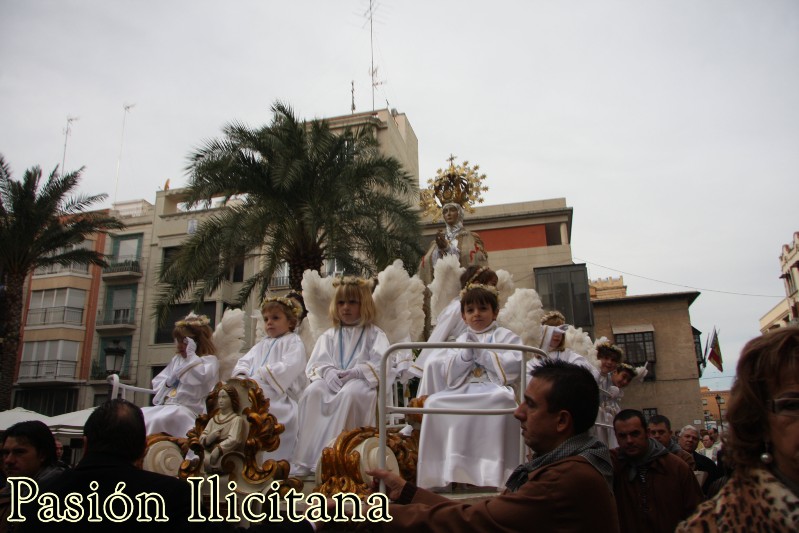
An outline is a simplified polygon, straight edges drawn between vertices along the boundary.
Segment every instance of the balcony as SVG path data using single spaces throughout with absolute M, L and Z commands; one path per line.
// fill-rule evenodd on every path
M 18 381 L 54 382 L 71 382 L 75 380 L 75 373 L 77 362 L 68 360 L 44 360 L 42 361 L 20 361 Z
M 128 281 L 138 279 L 142 277 L 142 273 L 140 257 L 136 256 L 121 256 L 117 257 L 109 257 L 105 259 L 109 265 L 103 268 L 102 276 L 103 280 L 110 281 Z
M 34 272 L 33 277 L 51 275 L 64 275 L 73 274 L 88 275 L 89 269 L 88 265 L 73 264 L 67 265 L 49 265 L 36 268 Z
M 125 309 L 114 309 L 103 312 L 102 310 L 98 313 L 99 317 L 95 326 L 97 331 L 101 333 L 118 334 L 135 331 L 137 327 L 135 323 L 135 309 L 123 308 Z
M 282 276 L 284 275 L 276 275 L 271 278 L 269 285 L 269 289 L 280 289 L 289 287 L 289 275 Z
M 45 308 L 29 309 L 26 324 L 27 327 L 56 325 L 70 325 L 81 326 L 83 323 L 83 309 L 74 307 L 51 307 Z

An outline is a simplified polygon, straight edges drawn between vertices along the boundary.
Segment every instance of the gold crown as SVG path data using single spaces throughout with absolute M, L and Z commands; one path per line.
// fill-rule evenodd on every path
M 188 315 L 175 323 L 175 326 L 180 327 L 185 327 L 189 326 L 198 327 L 209 326 L 210 322 L 209 318 L 205 315 L 197 315 L 192 312 Z
M 435 220 L 439 220 L 441 216 L 441 208 L 448 203 L 454 203 L 459 205 L 470 212 L 474 211 L 473 205 L 484 201 L 481 194 L 489 189 L 482 184 L 487 175 L 479 173 L 479 165 L 469 166 L 468 160 L 457 166 L 454 163 L 456 156 L 451 155 L 449 159 L 450 164 L 446 170 L 438 169 L 436 177 L 428 180 L 428 188 L 420 192 L 420 205 L 426 215 L 430 216 Z
M 302 316 L 303 310 L 300 304 L 294 300 L 285 297 L 277 296 L 268 297 L 263 300 L 261 307 L 262 308 L 269 302 L 277 302 L 287 306 L 298 319 Z
M 461 300 L 467 292 L 474 289 L 482 289 L 487 291 L 491 293 L 495 296 L 498 296 L 499 292 L 495 286 L 483 284 L 467 283 L 465 287 L 461 290 L 460 295 Z
M 353 285 L 359 287 L 366 286 L 371 288 L 373 281 L 353 276 L 344 276 L 342 277 L 338 277 L 334 279 L 332 284 L 335 289 L 342 285 Z

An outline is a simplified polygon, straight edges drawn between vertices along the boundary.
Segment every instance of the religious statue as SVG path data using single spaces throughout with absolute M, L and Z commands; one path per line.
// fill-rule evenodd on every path
M 204 459 L 204 469 L 206 473 L 221 472 L 221 457 L 228 452 L 242 449 L 247 437 L 247 423 L 244 416 L 240 414 L 240 403 L 238 393 L 233 385 L 224 385 L 218 392 L 216 400 L 216 408 L 201 435 L 199 441 L 205 450 Z
M 437 204 L 440 205 L 441 213 L 446 227 L 439 231 L 420 263 L 418 273 L 421 280 L 428 285 L 432 282 L 434 265 L 438 260 L 446 255 L 458 255 L 462 268 L 472 265 L 487 266 L 488 262 L 484 245 L 478 234 L 466 230 L 463 225 L 464 206 L 469 207 L 471 203 L 481 202 L 480 193 L 486 189 L 481 183 L 485 176 L 477 174 L 478 166 L 470 167 L 467 161 L 458 166 L 454 165 L 455 156 L 449 157 L 450 165 L 446 172 L 439 170 L 437 178 L 429 181 L 430 188 L 422 192 L 421 204 L 428 214 L 436 214 Z

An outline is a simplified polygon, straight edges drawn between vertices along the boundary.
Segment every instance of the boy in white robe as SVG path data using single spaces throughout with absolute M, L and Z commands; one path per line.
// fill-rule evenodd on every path
M 512 415 L 439 415 L 427 413 L 423 416 L 417 472 L 417 485 L 424 488 L 442 487 L 451 482 L 465 483 L 478 486 L 501 487 L 519 462 L 520 435 L 517 422 Z M 424 406 L 431 408 L 479 408 L 492 409 L 515 408 L 517 404 L 511 387 L 520 377 L 522 355 L 520 351 L 466 348 L 450 350 L 446 376 L 447 389 L 428 396 Z M 520 338 L 510 330 L 497 326 L 498 303 L 495 287 L 484 285 L 467 285 L 461 300 L 462 317 L 469 329 L 456 340 L 465 342 L 522 344 Z

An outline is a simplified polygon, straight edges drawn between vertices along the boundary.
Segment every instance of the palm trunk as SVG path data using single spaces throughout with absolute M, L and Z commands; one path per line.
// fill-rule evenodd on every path
M 7 274 L 6 281 L 6 302 L 4 331 L 0 351 L 0 412 L 11 408 L 11 400 L 16 364 L 19 353 L 20 335 L 22 320 L 22 312 L 23 304 L 22 300 L 25 277 L 18 274 Z
M 322 254 L 320 250 L 318 253 L 301 259 L 302 260 L 289 261 L 289 281 L 290 287 L 294 290 L 299 291 L 303 290 L 301 284 L 304 271 L 309 269 L 312 270 L 321 271 L 323 264 Z

